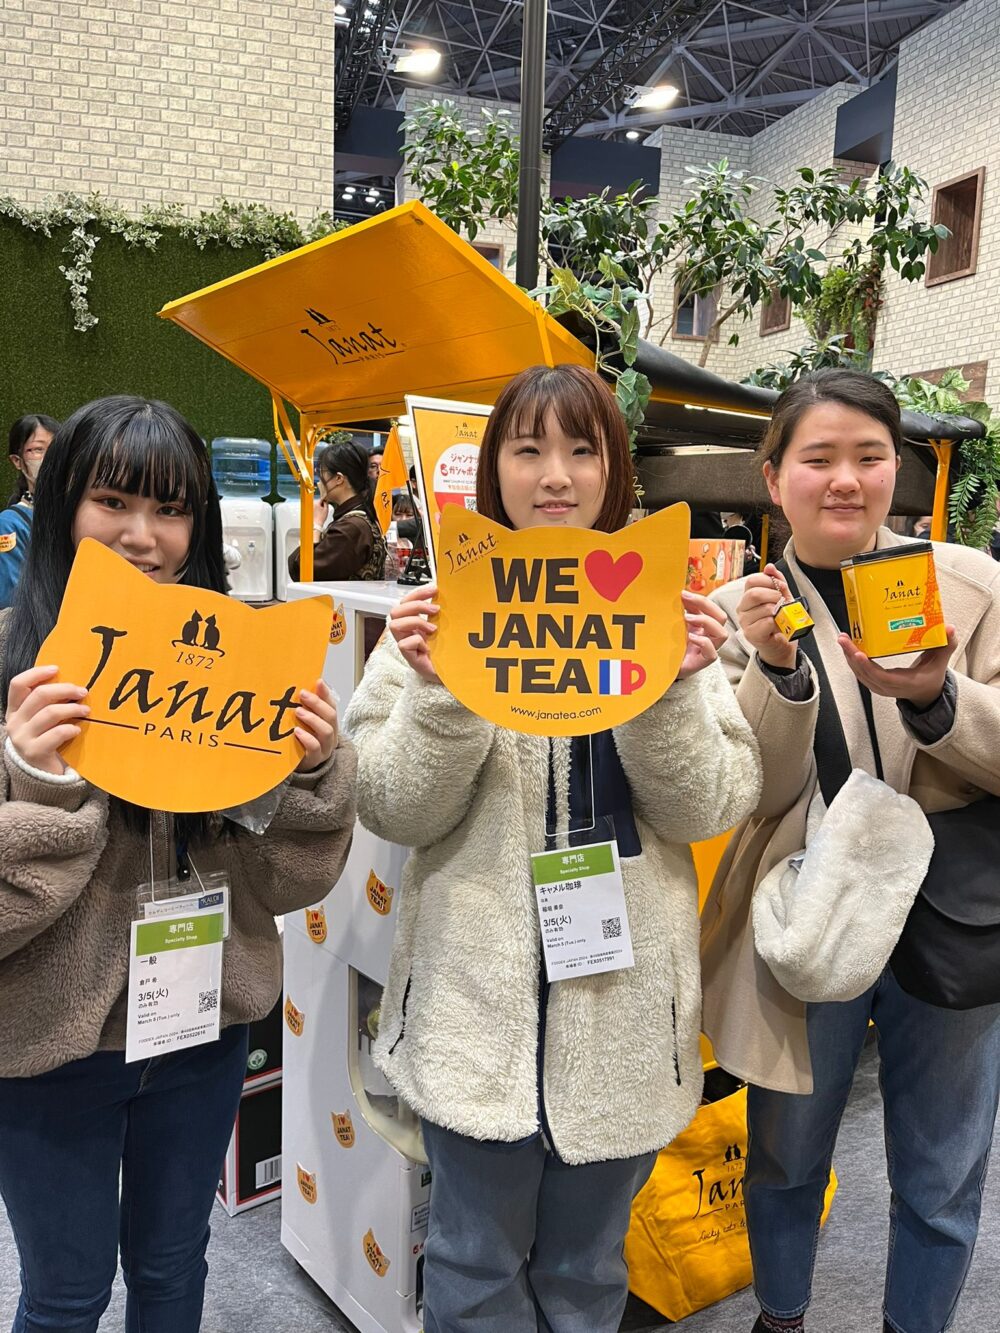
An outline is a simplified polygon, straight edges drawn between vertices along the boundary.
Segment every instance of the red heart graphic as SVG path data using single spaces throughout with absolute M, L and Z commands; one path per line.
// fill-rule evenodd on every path
M 612 602 L 616 601 L 641 572 L 643 565 L 642 555 L 635 551 L 627 552 L 615 560 L 608 550 L 599 550 L 589 553 L 584 562 L 586 575 L 594 589 L 604 598 Z

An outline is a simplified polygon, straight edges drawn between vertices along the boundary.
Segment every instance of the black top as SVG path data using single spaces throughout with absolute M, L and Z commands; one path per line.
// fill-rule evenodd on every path
M 840 569 L 824 569 L 811 566 L 799 559 L 798 565 L 820 595 L 839 629 L 846 634 L 850 635 L 850 624 L 842 575 Z M 876 774 L 880 779 L 883 775 L 881 760 L 876 738 L 873 707 L 871 694 L 867 687 L 856 680 L 875 754 Z

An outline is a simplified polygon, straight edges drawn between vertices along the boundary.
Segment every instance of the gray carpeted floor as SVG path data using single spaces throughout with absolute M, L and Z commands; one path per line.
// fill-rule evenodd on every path
M 877 1333 L 881 1328 L 880 1301 L 887 1234 L 887 1197 L 875 1055 L 870 1047 L 865 1054 L 843 1127 L 835 1164 L 842 1185 L 819 1251 L 810 1329 L 814 1333 Z M 352 1327 L 279 1245 L 280 1207 L 274 1202 L 231 1220 L 216 1208 L 209 1256 L 211 1265 L 203 1333 L 352 1333 Z M 996 1333 L 1000 1328 L 1000 1189 L 988 1187 L 978 1253 L 954 1329 L 955 1333 Z M 752 1296 L 746 1291 L 683 1322 L 686 1333 L 749 1333 L 756 1312 Z M 5 1218 L 0 1208 L 0 1330 L 9 1327 L 18 1291 L 16 1254 Z M 632 1299 L 621 1328 L 629 1333 L 647 1333 L 667 1327 L 655 1312 Z M 101 1333 L 120 1333 L 123 1328 L 123 1294 L 119 1280 L 111 1306 L 101 1325 Z

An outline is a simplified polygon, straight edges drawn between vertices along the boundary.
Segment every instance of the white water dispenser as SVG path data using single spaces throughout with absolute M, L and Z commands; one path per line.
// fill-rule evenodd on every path
M 224 550 L 232 595 L 247 602 L 268 602 L 273 598 L 273 510 L 266 498 L 271 488 L 271 447 L 268 441 L 254 438 L 220 437 L 213 440 L 211 446 L 212 470 L 220 496 L 223 528 Z

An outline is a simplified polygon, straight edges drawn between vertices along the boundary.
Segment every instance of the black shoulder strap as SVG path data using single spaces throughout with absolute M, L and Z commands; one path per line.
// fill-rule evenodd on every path
M 819 709 L 814 740 L 814 749 L 820 786 L 827 808 L 847 780 L 853 767 L 836 703 L 814 634 L 810 633 L 798 641 L 799 647 L 811 661 L 819 684 Z M 783 558 L 774 563 L 785 579 L 792 594 L 798 599 L 800 593 L 788 562 Z

